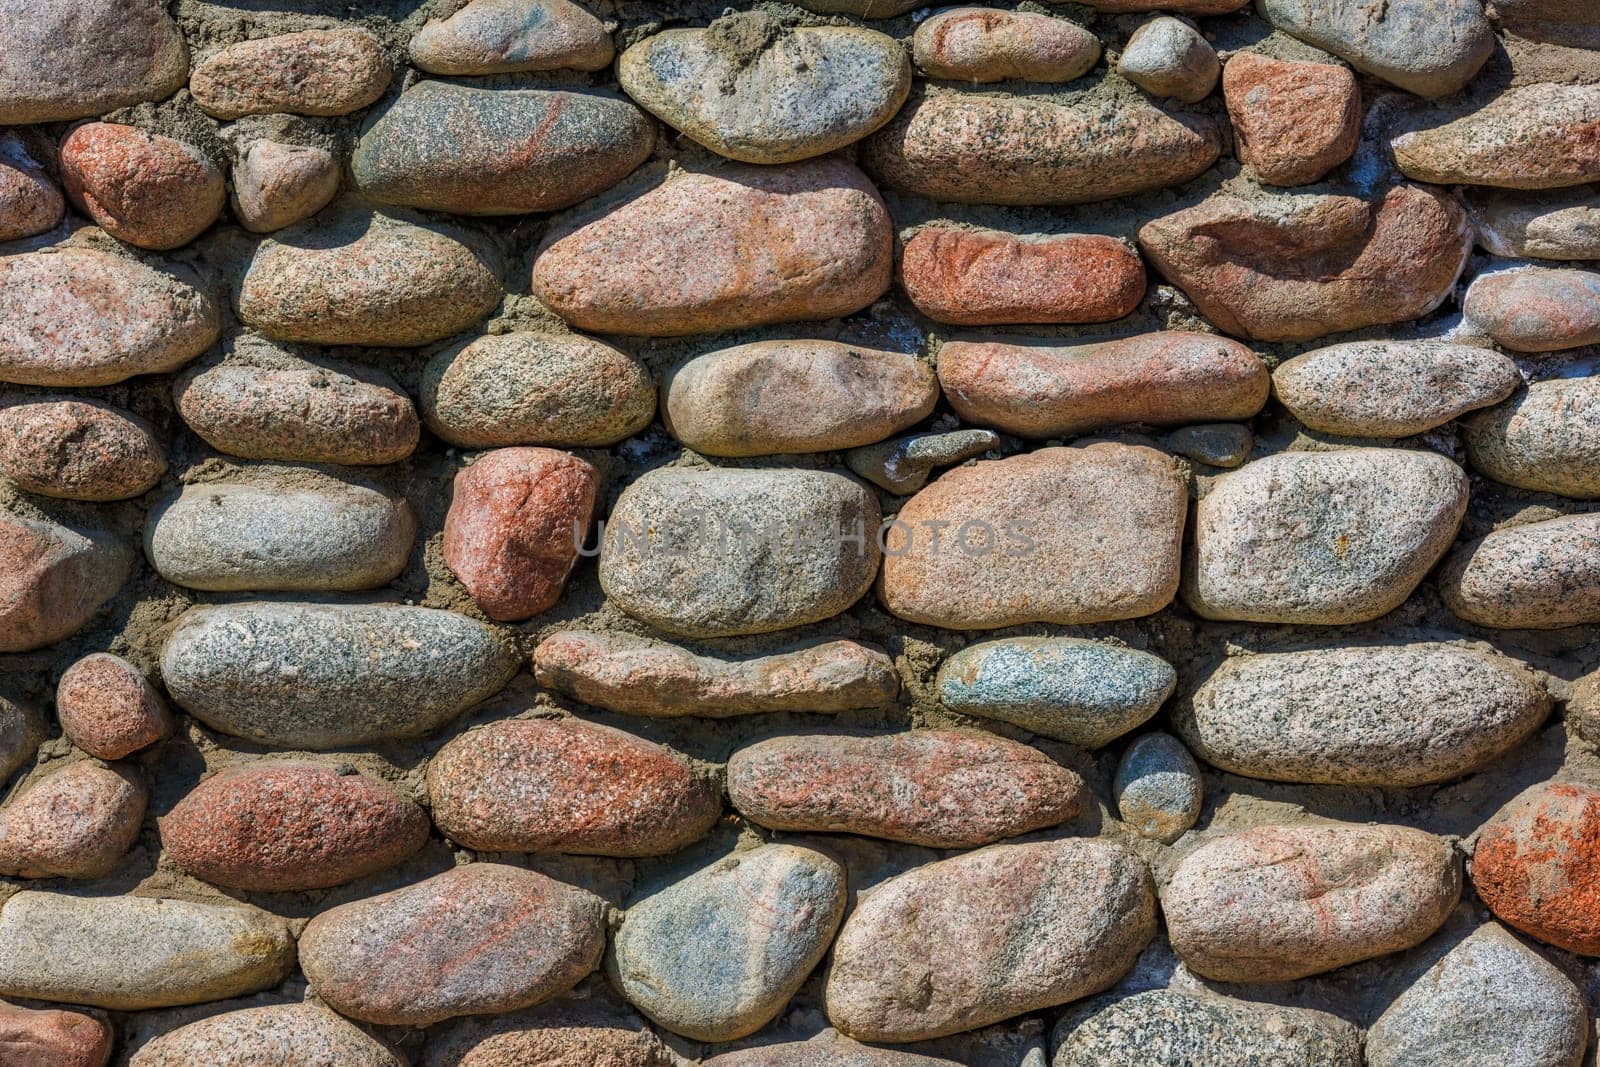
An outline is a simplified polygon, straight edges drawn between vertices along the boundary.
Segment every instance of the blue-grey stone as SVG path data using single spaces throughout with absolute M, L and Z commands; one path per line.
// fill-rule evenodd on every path
M 1423 97 L 1442 97 L 1460 90 L 1479 71 L 1494 49 L 1494 36 L 1480 0 L 1258 0 L 1259 11 L 1275 29 L 1346 59 L 1354 68 Z
M 1120 817 L 1143 835 L 1168 845 L 1194 825 L 1200 813 L 1203 799 L 1203 784 L 1197 762 L 1180 741 L 1169 734 L 1157 732 L 1142 736 L 1127 748 L 1119 764 L 1114 783 L 1114 793 Z

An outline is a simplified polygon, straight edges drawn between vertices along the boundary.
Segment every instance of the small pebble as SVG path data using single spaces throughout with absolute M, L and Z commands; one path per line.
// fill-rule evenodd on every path
M 104 652 L 91 654 L 75 662 L 61 675 L 56 692 L 56 712 L 65 734 L 80 750 L 104 760 L 116 760 L 163 740 L 173 732 L 173 715 L 161 695 L 142 673 L 122 658 Z
M 1000 436 L 988 430 L 961 430 L 941 433 L 919 434 L 849 450 L 844 458 L 853 472 L 885 490 L 900 495 L 908 495 L 922 488 L 934 469 L 959 463 L 999 448 Z
M 1119 817 L 1143 835 L 1164 844 L 1171 844 L 1194 826 L 1201 812 L 1205 788 L 1199 767 L 1191 754 L 1178 739 L 1168 734 L 1157 732 L 1142 736 L 1126 749 L 1118 765 L 1113 787 Z
M 1173 17 L 1159 17 L 1140 26 L 1129 39 L 1118 61 L 1118 72 L 1142 88 L 1155 95 L 1192 103 L 1209 95 L 1217 83 L 1221 68 L 1216 52 L 1200 33 L 1189 23 Z
M 1241 466 L 1249 456 L 1254 444 L 1254 438 L 1247 426 L 1230 423 L 1221 423 L 1182 427 L 1162 437 L 1163 446 L 1195 461 L 1219 468 L 1232 469 Z
M 235 215 L 244 227 L 254 233 L 266 233 L 286 227 L 310 217 L 329 203 L 338 191 L 341 177 L 338 163 L 332 153 L 320 147 L 286 144 L 261 138 L 250 143 L 235 162 L 232 173 L 232 203 Z

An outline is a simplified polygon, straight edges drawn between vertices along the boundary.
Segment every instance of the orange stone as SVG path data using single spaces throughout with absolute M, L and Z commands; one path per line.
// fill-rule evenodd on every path
M 1263 183 L 1290 187 L 1315 182 L 1352 155 L 1359 140 L 1361 117 L 1360 92 L 1351 70 L 1334 64 L 1285 62 L 1242 51 L 1228 60 L 1222 78 L 1225 101 L 1236 135 L 1239 157 Z
M 48 1009 L 38 1010 L 0 1003 L 0 1063 L 20 1067 L 103 1067 L 109 1060 L 112 1047 L 112 1034 L 109 1026 L 100 1020 L 78 1011 Z
M 72 202 L 110 234 L 135 246 L 151 249 L 172 249 L 190 242 L 220 216 L 225 196 L 225 183 L 220 169 L 195 146 L 133 127 L 106 123 L 91 123 L 74 129 L 61 144 L 60 161 L 65 189 Z
M 1600 789 L 1572 783 L 1545 783 L 1523 792 L 1494 815 L 1480 833 L 1470 872 L 1478 893 L 1498 919 L 1546 943 L 1583 955 L 1600 956 Z

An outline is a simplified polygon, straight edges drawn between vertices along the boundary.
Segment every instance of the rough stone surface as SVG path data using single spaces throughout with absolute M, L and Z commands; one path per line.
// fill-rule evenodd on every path
M 1291 186 L 1313 183 L 1352 156 L 1360 136 L 1361 102 L 1356 80 L 1348 68 L 1331 64 L 1284 62 L 1244 51 L 1231 57 L 1223 74 L 1223 89 L 1240 157 L 1260 180 L 1272 185 Z
M 924 730 L 889 735 L 855 736 L 832 734 L 784 735 L 741 748 L 728 758 L 728 793 L 735 808 L 750 821 L 773 830 L 843 832 L 941 848 L 972 848 L 1062 822 L 1076 815 L 1086 803 L 1087 791 L 1081 779 L 1034 748 L 978 731 Z
M 1448 607 L 1459 617 L 1476 625 L 1500 628 L 1546 629 L 1600 623 L 1600 514 L 1577 514 L 1500 529 L 1478 540 L 1457 546 L 1439 574 L 1439 593 Z
M 107 501 L 139 496 L 156 484 L 168 466 L 154 427 L 141 418 L 95 400 L 63 397 L 38 397 L 0 406 L 0 469 L 22 489 L 47 496 L 85 501 Z
M 0 124 L 33 124 L 95 116 L 128 105 L 165 98 L 182 86 L 189 72 L 188 50 L 164 4 L 151 0 L 5 0 L 0 9 L 0 22 L 9 30 L 0 49 Z
M 112 236 L 146 249 L 171 249 L 189 243 L 219 217 L 225 200 L 225 182 L 222 172 L 198 147 L 131 126 L 92 122 L 74 129 L 61 144 L 60 161 L 64 188 L 71 202 Z
M 133 554 L 127 545 L 110 533 L 86 527 L 77 529 L 0 510 L 0 653 L 25 651 L 49 645 L 79 630 L 124 585 L 132 570 Z
M 1142 736 L 1127 748 L 1118 764 L 1113 787 L 1119 817 L 1143 835 L 1166 844 L 1171 844 L 1193 827 L 1201 812 L 1204 794 L 1204 787 L 1199 768 L 1191 754 L 1178 739 L 1168 734 L 1156 732 Z
M 1414 946 L 1440 926 L 1458 901 L 1461 888 L 1460 866 L 1448 844 L 1420 830 L 1397 826 L 1307 825 L 1262 827 L 1212 839 L 1184 857 L 1161 894 L 1170 944 L 1190 971 L 1212 980 L 1234 982 L 1288 981 Z
M 673 852 L 704 836 L 720 815 L 720 792 L 684 758 L 662 746 L 610 727 L 573 720 L 522 719 L 495 723 L 453 739 L 430 763 L 427 778 L 433 818 L 442 833 L 466 847 L 496 851 L 557 852 L 615 856 L 647 856 Z
M 300 964 L 320 998 L 341 1014 L 367 1022 L 401 1026 L 426 1026 L 453 1016 L 502 1012 L 527 1007 L 566 991 L 598 966 L 606 942 L 602 900 L 535 872 L 499 864 L 473 863 L 394 891 L 339 906 L 316 915 L 300 935 Z
M 235 119 L 250 115 L 284 112 L 318 116 L 342 115 L 365 107 L 380 99 L 393 76 L 378 39 L 368 30 L 350 27 L 330 30 L 312 30 L 254 39 L 230 45 L 198 62 L 191 73 L 189 89 L 196 102 L 209 114 L 222 119 Z
M 913 493 L 922 488 L 936 467 L 952 465 L 982 455 L 999 447 L 1000 437 L 991 431 L 970 429 L 943 433 L 919 434 L 850 450 L 846 455 L 846 463 L 855 474 L 892 493 L 902 495 Z
M 1463 438 L 1472 467 L 1495 481 L 1529 490 L 1582 499 L 1600 498 L 1600 387 L 1600 377 L 1579 377 L 1542 380 L 1517 391 L 1503 404 L 1472 415 L 1463 422 Z
M 93 761 L 79 761 L 61 767 L 30 783 L 0 811 L 0 874 L 30 878 L 96 879 L 113 871 L 138 837 L 148 797 L 142 776 L 136 769 L 103 766 Z
M 627 910 L 607 958 L 607 971 L 627 999 L 653 1020 L 671 1031 L 702 1041 L 731 1040 L 754 1032 L 781 1012 L 824 955 L 846 910 L 846 873 L 835 861 L 810 849 L 778 844 L 737 852 L 633 904 Z
M 335 748 L 424 734 L 497 692 L 516 671 L 515 654 L 493 630 L 469 618 L 440 610 L 394 605 L 335 605 L 254 602 L 193 608 L 181 617 L 166 639 L 161 658 L 163 681 L 176 703 L 213 728 L 269 745 L 305 749 Z
M 530 1063 L 546 1067 L 679 1067 L 679 1061 L 636 1014 L 608 1003 L 596 1005 L 575 1000 L 555 1000 L 526 1011 L 492 1016 L 472 1016 L 450 1024 L 438 1037 L 429 1040 L 419 1067 L 519 1067 Z
M 328 1010 L 309 1004 L 282 1004 L 226 1012 L 196 1021 L 164 1034 L 142 1046 L 129 1062 L 129 1067 L 191 1067 L 201 1063 L 215 1067 L 407 1067 L 403 1059 L 383 1043 Z
M 1249 456 L 1254 446 L 1254 438 L 1248 427 L 1239 424 L 1223 423 L 1183 427 L 1163 436 L 1162 443 L 1168 448 L 1186 457 L 1214 467 L 1230 469 L 1240 467 Z
M 1126 78 L 1152 94 L 1192 103 L 1207 97 L 1216 85 L 1222 68 L 1217 55 L 1205 38 L 1189 23 L 1170 17 L 1159 17 L 1140 26 L 1129 39 L 1118 61 L 1117 70 Z
M 1400 605 L 1450 546 L 1465 513 L 1469 489 L 1466 476 L 1453 462 L 1433 452 L 1363 448 L 1324 453 L 1292 452 L 1265 457 L 1220 478 L 1196 506 L 1194 544 L 1186 560 L 1183 595 L 1190 607 L 1205 618 L 1305 624 L 1342 624 L 1377 619 Z
M 410 40 L 410 59 L 420 69 L 440 75 L 481 75 L 525 71 L 562 70 L 596 71 L 609 66 L 614 55 L 613 43 L 603 24 L 582 7 L 567 0 L 473 0 L 447 18 L 429 22 Z
M 1442 97 L 1460 90 L 1482 67 L 1494 48 L 1494 38 L 1480 0 L 1259 0 L 1258 10 L 1277 29 L 1349 61 L 1356 69 L 1423 97 Z
M 1444 184 L 1462 184 L 1536 190 L 1572 186 L 1600 179 L 1600 138 L 1595 129 L 1600 120 L 1600 87 L 1539 84 L 1509 89 L 1484 106 L 1464 112 L 1446 111 L 1433 125 L 1397 134 L 1390 143 L 1399 170 L 1415 180 Z
M 33 703 L 6 692 L 0 692 L 0 780 L 8 779 L 20 767 L 31 760 L 48 734 L 42 714 Z
M 1588 956 L 1600 955 L 1600 858 L 1595 845 L 1600 836 L 1600 790 L 1576 783 L 1551 782 L 1530 787 L 1495 814 L 1481 829 L 1473 856 L 1471 874 L 1476 892 L 1499 920 L 1548 944 Z
M 66 207 L 63 195 L 51 179 L 43 163 L 25 141 L 15 132 L 0 133 L 0 242 L 28 237 L 50 230 L 61 221 Z
M 1190 994 L 1169 989 L 1156 989 L 1116 999 L 1083 1018 L 1062 1023 L 1056 1033 L 1056 1051 L 1051 1067 L 1100 1067 L 1105 1064 L 1136 1062 L 1147 1067 L 1356 1067 L 1362 1064 L 1360 1032 L 1351 1023 L 1325 1012 Z
M 145 676 L 125 660 L 108 653 L 94 653 L 73 663 L 59 678 L 55 699 L 56 713 L 64 733 L 79 749 L 101 759 L 114 761 L 159 741 L 173 732 L 173 718 L 165 700 Z
M 705 1060 L 704 1067 L 956 1067 L 956 1061 L 858 1044 L 832 1031 L 825 1036 L 802 1042 L 779 1043 L 728 1053 Z
M 258 233 L 275 231 L 306 219 L 327 205 L 337 193 L 340 180 L 340 165 L 330 151 L 320 147 L 286 144 L 263 139 L 249 143 L 232 168 L 232 204 L 235 216 L 246 229 Z
M 1072 22 L 1037 13 L 974 7 L 945 9 L 919 24 L 913 38 L 913 55 L 917 67 L 926 77 L 974 83 L 990 83 L 1014 79 L 1039 83 L 1069 82 L 1089 72 L 1101 55 L 1101 43 L 1092 33 Z
M 1600 274 L 1578 270 L 1548 270 L 1535 268 L 1479 276 L 1468 288 L 1462 307 L 1468 323 L 1485 333 L 1496 343 L 1515 352 L 1542 353 L 1600 344 Z
M 18 1067 L 104 1067 L 109 1062 L 113 1041 L 111 1029 L 104 1021 L 80 1012 L 54 1009 L 32 1009 L 7 1004 L 0 1006 L 0 1063 L 14 1064 Z
M 1531 194 L 1520 192 L 1481 192 L 1468 198 L 1467 206 L 1477 226 L 1479 243 L 1494 255 L 1511 258 L 1528 257 L 1556 260 L 1600 260 L 1600 198 L 1593 187 L 1581 186 L 1544 194 Z

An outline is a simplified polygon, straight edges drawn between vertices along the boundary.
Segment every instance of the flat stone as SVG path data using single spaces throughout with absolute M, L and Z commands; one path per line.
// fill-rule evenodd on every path
M 747 163 L 770 164 L 797 162 L 843 148 L 883 125 L 904 103 L 911 86 L 911 68 L 903 48 L 893 38 L 858 26 L 790 26 L 763 11 L 728 12 L 706 28 L 675 28 L 653 34 L 624 52 L 617 63 L 617 78 L 628 96 L 665 123 L 721 155 Z
M 32 760 L 41 744 L 48 736 L 42 713 L 31 701 L 20 699 L 9 693 L 0 690 L 0 781 L 7 779 L 24 764 Z
M 299 749 L 338 748 L 425 734 L 497 692 L 517 670 L 517 656 L 493 629 L 453 612 L 397 605 L 334 605 L 255 602 L 193 608 L 184 614 L 169 634 L 162 651 L 162 681 L 176 702 L 211 728 L 270 745 Z
M 481 337 L 436 355 L 424 369 L 420 391 L 421 406 L 431 431 L 453 445 L 472 448 L 530 445 L 565 447 L 609 446 L 642 431 L 654 418 L 657 397 L 651 373 L 643 363 L 622 350 L 593 339 L 576 335 L 512 333 Z
M 73 663 L 60 677 L 55 696 L 56 713 L 65 735 L 81 750 L 100 759 L 116 760 L 164 739 L 173 732 L 173 718 L 165 700 L 145 676 L 125 660 L 106 652 L 91 654 Z
M 1205 99 L 1216 86 L 1222 67 L 1214 49 L 1192 25 L 1178 19 L 1164 16 L 1153 19 L 1139 27 L 1129 39 L 1118 61 L 1118 73 L 1150 93 L 1192 103 Z
M 8 131 L 0 134 L 0 242 L 26 238 L 50 230 L 60 222 L 65 210 L 65 202 L 62 194 L 50 177 L 42 161 L 16 133 Z
M 1167 457 L 1145 447 L 1102 443 L 1080 448 L 1047 448 L 997 461 L 982 461 L 950 471 L 907 501 L 888 532 L 878 598 L 891 613 L 908 621 L 955 629 L 990 629 L 1038 621 L 1069 625 L 1141 617 L 1169 604 L 1178 584 L 1178 560 L 1188 492 Z
M 44 647 L 77 632 L 122 587 L 133 569 L 134 554 L 126 544 L 108 532 L 89 528 L 76 529 L 48 521 L 31 519 L 0 510 L 0 652 L 19 652 Z
M 1121 339 L 1062 346 L 1051 339 L 1010 338 L 946 342 L 939 350 L 938 379 L 952 407 L 967 422 L 993 426 L 1005 432 L 1033 438 L 1065 437 L 1098 428 L 1133 423 L 1159 425 L 1252 418 L 1264 407 L 1270 391 L 1270 372 L 1246 345 L 1213 335 L 1167 331 Z
M 532 292 L 564 319 L 583 330 L 634 335 L 681 335 L 847 315 L 872 303 L 888 289 L 892 266 L 892 223 L 874 186 L 850 163 L 832 157 L 778 168 L 728 166 L 712 172 L 683 172 L 594 217 L 578 219 L 556 228 L 544 241 L 533 264 Z
M 429 819 L 417 805 L 379 780 L 338 768 L 303 762 L 259 761 L 228 768 L 198 784 L 158 821 L 165 855 L 184 871 L 214 885 L 252 892 L 284 892 L 327 888 L 395 866 L 421 849 L 428 839 Z
M 1548 717 L 1552 702 L 1527 669 L 1503 656 L 1436 644 L 1336 648 L 1236 657 L 1224 661 L 1173 716 L 1174 728 L 1203 761 L 1226 771 L 1267 780 L 1323 784 L 1405 787 L 1442 782 L 1476 770 L 1525 741 Z
M 1496 530 L 1483 538 L 1459 546 L 1446 561 L 1438 580 L 1441 598 L 1458 617 L 1480 626 L 1522 629 L 1549 629 L 1600 622 L 1600 514 L 1579 514 Z
M 1426 432 L 1469 412 L 1503 401 L 1521 382 L 1515 363 L 1493 350 L 1434 341 L 1378 341 L 1351 342 L 1313 350 L 1282 362 L 1272 374 L 1274 395 L 1300 423 L 1315 431 L 1350 436 L 1405 437 Z
M 1595 129 L 1600 120 L 1600 87 L 1539 84 L 1509 89 L 1485 105 L 1464 112 L 1458 109 L 1439 113 L 1433 125 L 1400 133 L 1390 141 L 1395 161 L 1402 173 L 1419 181 L 1526 189 L 1562 188 L 1600 179 L 1600 136 Z
M 635 1013 L 606 996 L 598 1006 L 590 1000 L 554 1000 L 528 1010 L 501 1015 L 467 1017 L 448 1024 L 430 1039 L 418 1067 L 522 1067 L 531 1063 L 546 1067 L 680 1067 L 680 1061 Z
M 0 1062 L 37 1067 L 104 1067 L 109 1062 L 114 1036 L 108 1024 L 85 1013 L 53 1009 L 31 1009 L 3 1003 L 0 1007 Z
M 612 510 L 600 555 L 599 578 L 604 591 L 620 609 L 669 633 L 701 637 L 764 633 L 820 621 L 846 610 L 867 591 L 878 569 L 880 512 L 876 498 L 858 483 L 828 471 L 662 468 L 644 474 L 625 488 Z
M 565 992 L 598 966 L 605 946 L 604 903 L 597 897 L 529 870 L 497 864 L 472 863 L 403 888 L 336 907 L 315 916 L 300 935 L 300 964 L 319 997 L 340 1014 L 366 1022 L 397 1026 L 426 1026 L 454 1016 L 497 1013 L 527 1007 Z
M 1295 1063 L 1323 1067 L 1361 1067 L 1361 1032 L 1347 1021 L 1322 1011 L 1185 993 L 1170 989 L 1154 989 L 1115 1000 L 1079 1021 L 1063 1022 L 1056 1031 L 1054 1067 L 1094 1067 L 1114 1063 L 1138 1063 L 1152 1067 L 1278 1067 Z
M 973 848 L 1034 830 L 1055 826 L 1079 814 L 1089 796 L 1082 779 L 1032 747 L 978 731 L 936 729 L 870 736 L 812 734 L 780 736 L 740 748 L 728 758 L 728 793 L 735 808 L 752 823 L 779 831 L 852 833 L 938 848 Z
M 649 1018 L 675 1033 L 706 1042 L 733 1040 L 755 1032 L 778 1015 L 822 959 L 845 912 L 846 873 L 835 861 L 810 849 L 778 844 L 737 852 L 633 904 L 627 909 L 607 960 L 608 975 L 623 994 Z
M 1286 62 L 1247 52 L 1232 55 L 1223 73 L 1223 90 L 1241 159 L 1261 181 L 1272 185 L 1291 186 L 1314 183 L 1353 155 L 1361 133 L 1361 97 L 1354 75 L 1347 68 L 1333 64 Z
M 1155 901 L 1149 872 L 1133 854 L 1100 841 L 1070 840 L 996 846 L 919 867 L 862 893 L 836 942 L 825 986 L 826 1009 L 835 1028 L 862 1041 L 902 1042 L 944 1036 L 1074 1000 L 1106 989 L 1127 972 L 1156 931 Z
M 1142 736 L 1127 748 L 1119 762 L 1113 784 L 1113 791 L 1119 817 L 1142 835 L 1165 844 L 1171 844 L 1194 826 L 1202 810 L 1204 790 L 1200 769 L 1193 757 L 1178 739 L 1166 733 L 1155 732 Z
M 295 966 L 295 942 L 285 921 L 253 907 L 196 903 L 151 897 L 115 896 L 83 897 L 25 890 L 10 897 L 0 912 L 0 995 L 95 1006 L 120 1011 L 134 1011 L 215 1001 L 271 988 L 283 980 Z
M 0 4 L 0 23 L 8 28 L 0 50 L 0 125 L 20 125 L 60 121 L 100 115 L 136 103 L 164 99 L 183 86 L 189 71 L 189 56 L 179 29 L 158 0 L 3 0 Z
M 133 260 L 85 248 L 64 247 L 0 258 L 0 343 L 0 381 L 34 385 L 79 387 L 115 384 L 136 375 L 166 373 L 181 367 L 209 347 L 221 332 L 219 312 L 211 298 L 180 277 Z
M 278 365 L 255 366 L 243 363 L 226 363 L 197 367 L 174 382 L 174 398 L 179 414 L 194 432 L 219 451 L 242 458 L 351 465 L 379 465 L 399 462 L 412 454 L 420 437 L 420 422 L 408 396 L 389 376 L 369 368 L 289 359 Z
M 75 128 L 61 143 L 60 162 L 63 184 L 70 201 L 112 236 L 143 248 L 161 250 L 179 247 L 194 239 L 219 217 L 225 200 L 225 178 L 215 163 L 193 145 L 131 126 L 108 123 L 91 123 Z
M 111 501 L 139 496 L 154 486 L 167 469 L 167 462 L 154 428 L 143 419 L 96 400 L 62 397 L 31 397 L 0 406 L 0 469 L 23 490 L 47 496 L 84 501 Z
M 129 1067 L 191 1067 L 202 1062 L 209 1067 L 289 1067 L 293 1065 L 336 1064 L 340 1067 L 405 1067 L 405 1061 L 384 1044 L 332 1012 L 312 1004 L 279 1004 L 216 1014 L 168 1032 L 143 1045 L 129 1061 Z
M 1586 376 L 1538 381 L 1515 393 L 1503 404 L 1468 417 L 1462 424 L 1464 442 L 1473 468 L 1495 481 L 1525 489 L 1581 499 L 1600 498 L 1600 383 L 1600 379 Z
M 600 91 L 486 89 L 432 80 L 420 82 L 400 96 L 362 136 L 350 161 L 355 185 L 366 197 L 377 202 L 466 215 L 509 215 L 551 211 L 574 205 L 616 184 L 650 155 L 655 132 L 647 117 L 625 99 Z
M 914 356 L 824 340 L 769 340 L 713 351 L 689 360 L 669 375 L 662 386 L 662 416 L 667 429 L 685 445 L 705 455 L 727 457 L 836 451 L 877 442 L 926 418 L 937 404 L 939 389 L 931 367 Z
M 885 653 L 847 640 L 828 641 L 777 654 L 735 658 L 697 654 L 675 645 L 621 633 L 565 631 L 543 640 L 533 655 L 537 684 L 606 710 L 655 717 L 691 716 L 709 718 L 773 712 L 825 713 L 890 706 L 900 687 L 893 662 Z
M 1206 317 L 1230 335 L 1269 341 L 1302 341 L 1340 332 L 1416 319 L 1435 309 L 1453 288 L 1472 246 L 1472 230 L 1460 205 L 1443 190 L 1406 185 L 1391 187 L 1375 202 L 1343 195 L 1307 195 L 1248 199 L 1220 192 L 1200 204 L 1142 225 L 1138 243 L 1163 276 L 1182 289 Z
M 405 568 L 415 536 L 415 522 L 406 500 L 370 486 L 297 470 L 293 479 L 266 472 L 243 481 L 191 484 L 150 512 L 145 531 L 145 551 L 156 571 L 175 585 L 212 592 L 257 591 L 347 591 L 385 586 Z
M 467 848 L 496 851 L 555 852 L 616 856 L 645 856 L 671 853 L 703 837 L 721 815 L 720 790 L 681 756 L 667 748 L 616 729 L 575 720 L 522 719 L 497 722 L 452 739 L 429 764 L 427 778 L 433 818 L 441 832 Z
M 1471 867 L 1472 882 L 1479 896 L 1499 920 L 1549 945 L 1588 956 L 1600 955 L 1600 898 L 1596 891 L 1600 869 L 1600 790 L 1577 783 L 1546 782 L 1527 789 L 1499 810 L 1479 831 Z
M 922 488 L 935 468 L 952 465 L 999 448 L 1000 436 L 988 430 L 969 429 L 941 433 L 919 434 L 853 449 L 846 454 L 846 463 L 854 473 L 887 491 L 901 495 L 913 493 Z
M 1396 998 L 1367 1033 L 1366 1062 L 1373 1067 L 1578 1067 L 1588 1040 L 1589 1018 L 1583 995 L 1564 974 L 1492 921 L 1483 925 L 1454 947 Z
M 91 879 L 101 878 L 115 870 L 139 836 L 149 794 L 137 769 L 105 766 L 93 761 L 79 761 L 65 765 L 24 786 L 0 812 L 0 872 L 9 877 Z
M 1493 255 L 1511 258 L 1529 257 L 1556 260 L 1600 260 L 1600 193 L 1593 187 L 1581 186 L 1542 194 L 1480 192 L 1467 198 L 1466 203 L 1478 230 L 1479 243 Z
M 940 668 L 936 683 L 939 700 L 948 710 L 1011 723 L 1041 735 L 1091 748 L 1098 748 L 1151 718 L 1175 689 L 1176 673 L 1168 663 L 1153 654 L 1083 639 L 1040 637 L 1013 637 L 973 644 L 952 655 Z
M 1069 82 L 1085 74 L 1097 63 L 1102 51 L 1098 37 L 1075 23 L 1043 14 L 976 7 L 959 7 L 942 10 L 918 25 L 913 38 L 913 55 L 917 67 L 926 77 L 974 83 L 990 83 L 1014 79 L 1042 83 Z
M 1170 943 L 1189 971 L 1211 980 L 1231 982 L 1285 982 L 1414 946 L 1436 931 L 1456 905 L 1461 889 L 1460 867 L 1449 844 L 1429 834 L 1399 825 L 1321 825 L 1267 826 L 1214 838 L 1187 855 L 1176 868 L 1161 897 Z
M 944 202 L 1022 205 L 1062 205 L 1103 200 L 1182 184 L 1207 170 L 1219 158 L 1221 133 L 1209 116 L 1168 113 L 1142 101 L 1119 101 L 1115 107 L 1082 103 L 1066 104 L 1044 97 L 994 97 L 928 89 L 863 145 L 863 164 L 882 184 L 903 192 Z
M 1543 353 L 1600 344 L 1600 274 L 1582 270 L 1530 268 L 1478 276 L 1468 288 L 1462 307 L 1468 324 L 1483 332 L 1499 345 L 1515 352 Z
M 1278 623 L 1337 625 L 1373 620 L 1400 606 L 1449 547 L 1467 510 L 1467 476 L 1453 462 L 1435 453 L 1395 449 L 1361 448 L 1329 452 L 1287 452 L 1263 458 L 1219 478 L 1196 507 L 1193 550 L 1185 566 L 1183 597 L 1192 610 L 1206 618 Z
M 610 65 L 615 49 L 603 23 L 582 7 L 567 0 L 473 0 L 447 18 L 428 22 L 410 41 L 411 63 L 430 73 L 445 75 L 480 75 L 526 71 L 565 70 L 598 71 Z
M 1260 0 L 1258 10 L 1276 29 L 1347 60 L 1356 69 L 1418 95 L 1431 98 L 1449 95 L 1463 88 L 1490 57 L 1495 39 L 1480 0 L 1334 0 Z
M 383 97 L 393 75 L 378 38 L 366 28 L 346 27 L 329 30 L 317 29 L 248 40 L 222 48 L 196 64 L 191 74 L 189 89 L 196 103 L 210 115 L 229 120 L 257 114 L 288 113 L 317 116 L 339 116 L 364 108 Z
M 504 294 L 497 276 L 498 264 L 467 235 L 442 227 L 423 227 L 381 214 L 350 210 L 282 230 L 264 242 L 251 260 L 236 301 L 240 320 L 274 339 L 314 344 L 413 347 L 448 337 L 480 322 L 499 304 Z
M 1137 254 L 1115 238 L 1095 235 L 1020 236 L 995 230 L 971 230 L 931 224 L 919 230 L 904 245 L 899 266 L 901 283 L 916 309 L 937 322 L 959 325 L 1107 322 L 1124 317 L 1136 310 L 1146 291 L 1145 269 Z
M 337 193 L 341 177 L 339 163 L 330 151 L 319 147 L 287 144 L 261 139 L 250 143 L 235 162 L 232 171 L 232 207 L 240 224 L 254 233 L 271 232 L 307 219 L 328 204 Z
M 861 1045 L 832 1031 L 826 1031 L 824 1035 L 804 1042 L 776 1043 L 714 1056 L 703 1061 L 703 1067 L 959 1067 L 956 1061 L 894 1050 Z
M 443 560 L 489 617 L 498 621 L 524 620 L 550 609 L 559 599 L 593 516 L 600 474 L 591 464 L 569 453 L 543 448 L 508 448 L 491 451 L 457 474 L 443 532 Z
M 1248 427 L 1239 424 L 1221 423 L 1182 427 L 1162 437 L 1163 446 L 1190 459 L 1215 467 L 1231 469 L 1241 466 L 1249 456 L 1254 446 L 1254 439 Z

